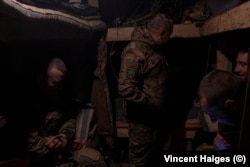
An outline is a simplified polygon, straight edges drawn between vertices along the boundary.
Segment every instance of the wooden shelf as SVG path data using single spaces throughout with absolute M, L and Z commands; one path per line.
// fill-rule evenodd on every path
M 238 30 L 249 28 L 250 28 L 250 1 L 247 1 L 238 6 L 227 11 L 208 20 L 200 27 L 200 35 L 202 36 L 206 36 L 221 33 L 229 31 Z
M 243 29 L 250 28 L 250 1 L 247 1 L 236 7 L 229 10 L 224 13 L 211 18 L 203 23 L 181 24 L 175 24 L 173 33 L 170 38 L 191 38 L 207 36 L 235 30 L 239 30 Z M 119 28 L 109 28 L 108 31 L 107 40 L 108 42 L 113 41 L 129 41 L 130 39 L 131 34 L 134 28 L 135 27 L 121 27 Z
M 177 24 L 173 26 L 175 27 L 174 28 L 173 33 L 171 36 L 171 38 L 179 38 L 177 37 L 185 38 L 189 38 L 200 37 L 199 31 L 199 27 L 196 26 L 196 24 Z M 107 39 L 105 39 L 109 42 L 114 41 L 129 41 L 131 36 L 131 34 L 134 29 L 134 27 L 121 27 L 117 28 L 109 28 L 108 30 Z

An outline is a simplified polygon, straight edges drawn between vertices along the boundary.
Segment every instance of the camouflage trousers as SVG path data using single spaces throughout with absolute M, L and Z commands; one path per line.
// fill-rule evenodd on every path
M 155 166 L 156 164 L 157 148 L 158 148 L 156 144 L 157 134 L 157 130 L 155 127 L 141 123 L 134 121 L 129 121 L 129 141 L 130 139 L 129 148 L 129 159 L 130 165 L 136 167 L 140 167 Z
M 70 161 L 60 162 L 55 166 L 58 167 L 105 167 L 107 166 L 106 163 L 103 158 L 99 151 L 96 150 L 91 148 L 83 148 L 73 153 L 73 156 L 68 160 Z

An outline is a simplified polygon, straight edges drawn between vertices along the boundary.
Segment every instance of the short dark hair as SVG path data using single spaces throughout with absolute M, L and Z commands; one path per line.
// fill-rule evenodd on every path
M 247 47 L 241 47 L 237 49 L 237 53 L 244 52 L 248 53 L 249 51 Z
M 221 70 L 213 70 L 204 76 L 200 83 L 198 93 L 203 96 L 207 98 L 208 105 L 213 105 L 217 103 L 223 103 L 228 99 L 234 99 L 239 96 L 238 95 L 239 91 L 241 93 L 240 88 L 242 84 L 242 80 L 234 74 L 230 72 Z
M 47 71 L 49 71 L 53 69 L 54 68 L 55 68 L 63 72 L 64 74 L 66 72 L 67 68 L 64 62 L 59 58 L 56 57 L 54 58 L 49 62 L 48 69 Z
M 159 13 L 158 13 L 155 15 L 148 21 L 147 26 L 148 30 L 153 32 L 157 31 L 162 28 L 163 28 L 167 31 L 169 35 L 173 32 L 173 21 L 170 17 L 165 14 Z

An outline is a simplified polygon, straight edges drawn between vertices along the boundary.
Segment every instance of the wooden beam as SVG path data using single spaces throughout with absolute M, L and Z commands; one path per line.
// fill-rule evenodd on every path
M 250 28 L 250 1 L 247 1 L 238 6 L 227 11 L 208 20 L 200 27 L 200 35 L 203 36 L 207 36 L 209 35 L 216 34 L 229 31 L 238 30 L 248 28 Z
M 231 61 L 227 59 L 227 57 L 218 50 L 217 51 L 216 63 L 217 63 L 216 69 L 224 70 L 227 71 L 232 72 L 232 63 Z
M 193 24 L 175 24 L 174 27 L 173 32 L 171 36 L 171 38 L 191 38 L 200 37 L 199 28 L 195 23 L 191 23 Z
M 131 38 L 131 34 L 134 29 L 134 27 L 121 27 L 119 28 L 108 28 L 108 31 L 106 40 L 107 42 L 116 41 L 129 41 Z
M 228 41 L 230 41 L 227 36 L 222 35 L 217 37 L 217 42 L 216 61 L 216 69 L 225 70 L 231 72 L 232 72 L 232 61 L 228 58 L 230 57 L 229 55 L 232 44 Z
M 187 38 L 200 37 L 199 32 L 199 27 L 196 26 L 196 24 L 175 24 L 174 27 L 173 34 L 172 32 L 171 38 Z M 107 41 L 107 42 L 116 41 L 127 41 L 131 40 L 131 34 L 134 29 L 134 27 L 121 27 L 117 28 L 108 28 Z

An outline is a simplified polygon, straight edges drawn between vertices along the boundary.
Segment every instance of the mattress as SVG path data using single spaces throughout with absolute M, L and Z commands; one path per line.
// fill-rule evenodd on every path
M 72 25 L 81 29 L 84 31 L 91 33 L 95 33 L 97 31 L 101 31 L 105 30 L 106 26 L 106 24 L 101 20 L 101 16 L 100 15 L 90 16 L 78 16 L 72 13 L 68 12 L 64 12 L 63 10 L 59 10 L 39 7 L 36 6 L 23 3 L 16 0 L 1 0 L 0 3 L 0 13 L 4 13 L 6 15 L 10 15 L 13 17 L 18 17 L 18 19 L 28 18 L 38 22 L 41 20 L 44 21 L 50 21 L 61 22 Z

